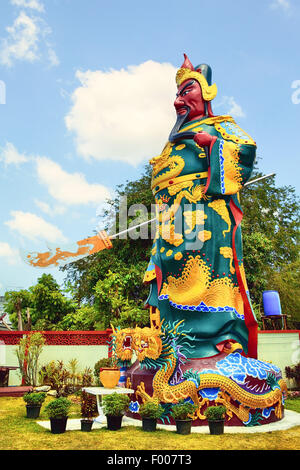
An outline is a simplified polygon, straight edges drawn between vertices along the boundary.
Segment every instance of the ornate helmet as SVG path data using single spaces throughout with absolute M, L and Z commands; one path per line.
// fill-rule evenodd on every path
M 211 101 L 216 97 L 217 93 L 217 88 L 216 84 L 211 85 L 212 71 L 210 65 L 204 64 L 198 65 L 195 69 L 185 53 L 184 56 L 184 61 L 181 67 L 177 72 L 176 77 L 176 83 L 178 87 L 185 81 L 189 79 L 194 79 L 200 84 L 202 92 L 203 98 L 206 101 Z

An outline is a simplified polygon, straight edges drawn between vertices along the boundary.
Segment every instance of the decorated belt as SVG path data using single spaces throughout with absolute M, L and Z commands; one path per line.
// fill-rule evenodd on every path
M 200 172 L 192 174 L 190 174 L 182 176 L 176 178 L 168 179 L 159 184 L 152 184 L 151 188 L 154 195 L 158 192 L 168 187 L 176 185 L 182 183 L 199 179 L 205 178 L 209 175 L 207 171 L 205 172 Z

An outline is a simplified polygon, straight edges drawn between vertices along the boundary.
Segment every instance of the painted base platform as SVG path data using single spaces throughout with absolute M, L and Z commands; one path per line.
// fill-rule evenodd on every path
M 204 408 L 217 404 L 222 404 L 226 406 L 228 411 L 225 423 L 225 427 L 234 427 L 241 426 L 248 427 L 265 425 L 281 421 L 284 417 L 284 410 L 281 398 L 274 400 L 274 396 L 281 397 L 280 381 L 282 386 L 281 370 L 272 364 L 245 357 L 237 351 L 231 354 L 221 353 L 210 358 L 192 359 L 181 365 L 177 373 L 169 382 L 169 391 L 174 386 L 181 383 L 186 379 L 184 374 L 192 369 L 193 373 L 191 379 L 197 381 L 196 375 L 199 377 L 198 397 L 201 404 L 201 418 L 194 419 L 192 427 L 207 426 L 207 421 L 204 416 Z M 127 385 L 136 391 L 142 383 L 147 394 L 152 398 L 153 392 L 153 380 L 158 370 L 142 368 L 137 360 L 126 372 Z M 138 393 L 131 397 L 130 411 L 127 416 L 136 419 L 141 419 L 138 412 L 142 399 Z M 170 426 L 175 424 L 174 420 L 169 414 L 161 423 Z M 206 381 L 210 385 L 200 387 Z

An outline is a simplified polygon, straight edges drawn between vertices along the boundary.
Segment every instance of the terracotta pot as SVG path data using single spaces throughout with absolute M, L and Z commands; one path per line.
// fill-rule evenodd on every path
M 120 379 L 120 370 L 117 368 L 101 368 L 100 371 L 100 380 L 104 387 L 107 388 L 112 389 L 116 387 Z

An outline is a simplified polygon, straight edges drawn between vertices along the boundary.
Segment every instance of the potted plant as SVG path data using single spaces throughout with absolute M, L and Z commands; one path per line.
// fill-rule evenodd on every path
M 71 401 L 64 397 L 60 397 L 55 399 L 54 399 L 47 405 L 45 409 L 50 419 L 51 433 L 55 434 L 65 433 L 68 416 L 69 410 L 71 405 Z
M 191 432 L 192 416 L 196 409 L 197 409 L 196 405 L 192 404 L 192 403 L 182 400 L 175 404 L 172 408 L 171 413 L 175 421 L 177 433 L 185 435 L 190 434 Z
M 119 394 L 115 392 L 109 395 L 103 396 L 103 411 L 106 417 L 107 421 L 107 426 L 109 430 L 117 430 L 121 428 L 123 416 L 128 409 L 130 401 L 129 397 L 124 394 Z
M 157 422 L 157 421 L 162 415 L 164 411 L 163 407 L 158 403 L 153 401 L 148 400 L 140 406 L 139 413 L 142 418 L 142 429 L 145 431 L 149 431 L 151 432 L 156 430 Z
M 97 404 L 95 396 L 92 395 L 84 391 L 82 391 L 81 396 L 81 431 L 85 431 L 87 432 L 91 431 L 93 423 L 93 417 L 97 415 Z
M 209 406 L 211 407 L 207 407 L 204 413 L 207 419 L 209 427 L 210 433 L 211 434 L 215 435 L 224 433 L 224 427 L 225 419 L 226 407 L 224 406 Z
M 23 398 L 26 404 L 26 414 L 27 418 L 33 419 L 37 419 L 38 418 L 40 414 L 40 410 L 42 405 L 45 400 L 46 396 L 46 392 L 29 392 L 24 395 Z

